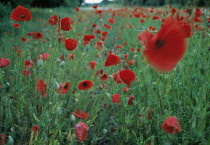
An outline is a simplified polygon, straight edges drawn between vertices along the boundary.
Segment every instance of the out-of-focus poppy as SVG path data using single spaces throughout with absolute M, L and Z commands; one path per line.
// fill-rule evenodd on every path
M 93 5 L 92 8 L 97 9 L 98 7 L 98 5 Z
M 20 28 L 21 26 L 21 25 L 17 23 L 13 23 L 13 25 L 11 25 L 15 28 Z
M 57 93 L 60 94 L 65 94 L 69 91 L 71 84 L 70 82 L 66 82 L 62 84 L 61 83 L 58 89 L 56 89 Z
M 70 53 L 69 56 L 68 54 L 69 60 L 74 60 L 75 57 L 74 53 Z
M 76 113 L 72 112 L 72 114 L 74 114 L 76 118 L 86 119 L 90 116 L 87 114 L 88 113 L 82 112 L 79 108 Z
M 83 40 L 84 41 L 90 41 L 95 38 L 95 35 L 84 35 Z
M 21 41 L 24 42 L 28 41 L 27 40 L 25 37 L 21 37 Z
M 105 73 L 101 75 L 100 78 L 101 81 L 106 81 L 108 78 L 108 74 Z
M 50 56 L 50 54 L 46 53 L 42 53 L 38 55 L 38 59 L 42 59 L 43 61 L 47 60 Z
M 22 74 L 26 76 L 30 76 L 31 74 L 30 70 L 26 69 L 25 68 L 22 72 Z
M 104 43 L 100 41 L 97 41 L 94 46 L 96 49 L 100 51 L 104 49 Z
M 31 130 L 34 132 L 37 132 L 39 130 L 39 126 L 38 125 L 34 125 Z
M 71 28 L 70 23 L 71 25 L 71 21 L 69 17 L 64 17 L 66 18 L 62 18 L 59 25 L 61 29 L 65 31 L 69 31 Z
M 116 55 L 112 54 L 108 54 L 110 55 L 106 58 L 105 64 L 105 68 L 106 67 L 114 65 L 117 65 L 120 61 L 120 57 Z
M 0 145 L 4 145 L 5 143 L 5 139 L 8 137 L 6 135 L 2 134 L 0 134 Z
M 131 88 L 125 87 L 122 88 L 123 92 L 124 93 L 128 92 L 130 89 Z
M 78 7 L 77 6 L 74 10 L 74 12 L 76 12 L 80 11 L 80 8 Z
M 112 18 L 108 19 L 108 21 L 109 23 L 114 24 L 115 22 L 116 21 Z
M 75 134 L 77 138 L 80 142 L 85 141 L 87 137 L 87 135 L 89 128 L 87 124 L 83 122 L 79 122 L 76 126 L 74 130 Z
M 65 40 L 65 45 L 66 49 L 71 51 L 75 49 L 76 49 L 77 45 L 78 45 L 78 41 L 74 39 L 70 38 Z
M 35 32 L 33 35 L 34 40 L 35 39 L 39 39 L 43 38 L 43 35 L 45 35 L 40 32 Z
M 167 132 L 165 133 L 174 134 L 178 134 L 176 133 L 181 132 L 181 128 L 179 120 L 175 117 L 169 116 L 171 117 L 166 118 L 164 122 L 163 122 L 161 127 L 163 131 Z
M 6 67 L 10 64 L 10 60 L 9 59 L 1 58 L 0 59 L 0 67 L 2 68 Z
M 114 80 L 116 83 L 117 84 L 123 84 L 124 83 L 122 79 L 120 77 L 118 73 L 113 73 L 112 75 Z
M 133 105 L 133 101 L 135 97 L 132 95 L 130 95 L 128 99 L 128 105 Z
M 136 61 L 132 59 L 133 60 L 129 60 L 128 63 L 127 61 L 128 65 L 133 65 Z
M 120 94 L 116 94 L 112 95 L 112 102 L 115 103 L 120 103 Z
M 49 24 L 52 25 L 56 25 L 59 19 L 57 15 L 53 15 L 53 17 L 52 15 L 48 21 Z
M 12 12 L 10 16 L 10 18 L 16 21 L 30 21 L 32 18 L 31 12 L 26 8 L 22 6 L 17 6 Z
M 42 79 L 38 79 L 37 85 L 36 86 L 36 90 L 40 91 L 41 96 L 43 97 L 47 97 L 46 89 L 47 85 L 46 84 Z
M 32 60 L 25 60 L 24 63 L 24 67 L 28 68 L 32 68 L 34 64 Z
M 90 61 L 89 64 L 89 68 L 93 70 L 94 70 L 94 69 L 97 64 L 97 62 L 95 61 Z
M 90 80 L 84 80 L 80 82 L 78 86 L 78 89 L 81 90 L 86 90 L 92 88 L 94 86 L 94 82 Z
M 119 71 L 119 75 L 122 81 L 129 87 L 131 82 L 135 81 L 136 77 L 136 74 L 132 71 L 128 69 L 126 70 L 121 70 Z

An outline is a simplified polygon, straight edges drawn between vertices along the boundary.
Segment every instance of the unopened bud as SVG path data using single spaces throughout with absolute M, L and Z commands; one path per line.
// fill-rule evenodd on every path
M 41 65 L 42 67 L 44 63 L 42 59 L 39 59 L 37 62 L 37 64 L 40 68 Z

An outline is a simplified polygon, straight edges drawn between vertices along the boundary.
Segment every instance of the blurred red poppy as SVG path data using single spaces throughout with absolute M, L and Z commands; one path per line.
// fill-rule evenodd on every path
M 15 28 L 20 28 L 21 26 L 21 25 L 17 23 L 13 23 L 13 25 L 11 25 Z
M 132 95 L 130 95 L 128 101 L 128 105 L 133 105 L 133 101 L 135 97 Z
M 131 82 L 135 81 L 136 77 L 136 74 L 132 71 L 128 69 L 126 70 L 121 70 L 119 71 L 119 75 L 122 81 L 129 87 Z
M 70 60 L 74 60 L 75 55 L 73 54 L 75 53 L 71 53 L 68 55 L 69 59 Z
M 106 81 L 108 79 L 109 75 L 105 73 L 101 75 L 100 78 L 101 81 Z
M 32 60 L 25 60 L 24 63 L 24 67 L 28 68 L 32 68 L 34 64 Z
M 178 134 L 176 133 L 181 132 L 181 128 L 179 120 L 175 117 L 169 116 L 171 117 L 166 118 L 164 122 L 163 122 L 161 127 L 163 131 L 167 132 L 165 133 L 174 134 Z
M 47 60 L 50 56 L 50 54 L 46 53 L 42 53 L 38 55 L 38 59 L 42 59 L 43 61 Z
M 43 97 L 47 97 L 46 89 L 47 85 L 46 84 L 42 79 L 38 79 L 37 85 L 36 86 L 36 90 L 40 91 L 41 96 Z
M 74 12 L 76 12 L 80 11 L 80 8 L 78 7 L 77 6 L 74 10 Z
M 22 74 L 26 76 L 30 76 L 31 74 L 30 70 L 26 69 L 25 68 L 22 72 Z
M 94 82 L 90 80 L 84 80 L 80 82 L 78 86 L 78 89 L 81 90 L 86 90 L 92 88 L 94 86 Z
M 95 38 L 95 35 L 84 35 L 83 40 L 84 41 L 90 41 Z
M 116 21 L 112 18 L 108 19 L 108 21 L 109 23 L 114 24 L 115 22 Z
M 9 59 L 1 58 L 0 59 L 0 67 L 2 68 L 6 67 L 10 64 L 10 60 Z
M 110 55 L 106 58 L 105 64 L 105 68 L 106 67 L 114 65 L 117 65 L 120 61 L 120 57 L 116 55 L 112 54 L 108 54 Z
M 21 37 L 21 41 L 24 42 L 28 41 L 27 40 L 25 37 Z
M 69 17 L 64 17 L 66 18 L 62 18 L 59 25 L 61 29 L 65 31 L 69 31 L 71 28 L 70 23 L 71 25 L 71 21 Z
M 74 39 L 70 38 L 68 39 L 66 39 L 65 42 L 65 46 L 67 50 L 74 51 L 72 50 L 76 49 L 77 45 L 78 45 L 78 41 Z
M 58 94 L 65 94 L 69 91 L 71 84 L 72 83 L 67 82 L 66 83 L 60 84 L 59 88 L 57 89 L 56 90 Z
M 53 15 L 53 17 L 52 15 L 48 21 L 48 23 L 52 25 L 56 25 L 59 19 L 57 15 Z
M 186 41 L 184 37 L 183 30 L 181 27 L 174 18 L 170 17 L 169 16 L 164 22 L 162 26 L 159 31 L 156 34 L 152 34 L 147 31 L 143 31 L 138 37 L 139 39 L 144 41 L 144 44 L 146 48 L 143 53 L 145 57 L 149 64 L 157 70 L 161 72 L 167 72 L 171 71 L 182 58 L 183 57 L 186 50 Z
M 120 94 L 116 94 L 112 95 L 112 102 L 115 103 L 120 103 Z
M 123 92 L 124 93 L 128 92 L 130 89 L 131 88 L 125 87 L 122 88 Z
M 97 64 L 97 62 L 95 61 L 90 61 L 89 64 L 89 68 L 93 70 L 94 70 L 94 69 Z
M 34 125 L 31 130 L 35 132 L 37 132 L 39 130 L 39 126 L 35 125 Z
M 43 35 L 45 35 L 40 32 L 36 32 L 34 33 L 33 34 L 33 38 L 35 39 L 39 39 L 43 38 Z
M 124 83 L 120 77 L 118 73 L 113 73 L 112 75 L 114 80 L 116 83 L 117 84 L 123 84 Z
M 0 145 L 4 145 L 5 143 L 5 139 L 8 137 L 6 135 L 2 134 L 0 134 Z
M 76 126 L 74 130 L 75 134 L 77 138 L 80 142 L 85 141 L 87 137 L 87 135 L 89 128 L 87 124 L 83 122 L 79 122 Z
M 12 12 L 10 16 L 10 18 L 16 21 L 22 21 L 27 20 L 25 21 L 30 21 L 32 18 L 31 12 L 26 8 L 22 6 L 17 6 Z
M 76 118 L 86 119 L 90 116 L 87 114 L 88 113 L 82 112 L 79 108 L 76 113 L 72 112 L 72 114 L 74 114 Z

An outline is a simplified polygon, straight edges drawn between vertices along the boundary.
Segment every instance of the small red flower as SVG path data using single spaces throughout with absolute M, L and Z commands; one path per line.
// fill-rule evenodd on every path
M 26 76 L 30 76 L 31 74 L 30 70 L 26 69 L 25 68 L 22 72 L 22 74 Z
M 104 43 L 100 41 L 97 41 L 94 46 L 96 49 L 100 51 L 104 49 Z
M 0 67 L 2 68 L 6 67 L 10 64 L 10 60 L 9 59 L 1 58 L 0 59 Z
M 95 38 L 95 35 L 84 35 L 83 40 L 84 41 L 90 41 Z
M 0 145 L 4 145 L 5 144 L 5 140 L 7 136 L 3 134 L 0 134 Z
M 76 12 L 80 11 L 80 8 L 78 7 L 77 6 L 74 10 L 74 12 Z
M 80 142 L 85 141 L 87 137 L 87 135 L 89 128 L 87 124 L 83 122 L 79 122 L 76 126 L 74 130 L 75 133 L 77 138 Z
M 163 131 L 167 132 L 165 133 L 174 134 L 178 134 L 176 133 L 181 132 L 181 128 L 179 120 L 175 117 L 169 116 L 171 117 L 166 118 L 161 127 Z
M 38 59 L 42 59 L 43 61 L 47 60 L 50 56 L 50 54 L 46 53 L 42 53 L 38 55 Z
M 94 70 L 94 69 L 97 64 L 97 62 L 95 61 L 90 61 L 89 64 L 89 68 L 93 70 Z
M 35 125 L 32 127 L 32 131 L 37 132 L 39 130 L 39 126 Z
M 130 95 L 128 101 L 128 105 L 133 105 L 133 101 L 135 97 L 132 95 Z
M 106 58 L 105 64 L 105 68 L 106 67 L 114 65 L 117 65 L 120 61 L 120 57 L 116 55 L 112 54 L 108 54 L 110 55 Z
M 59 88 L 56 90 L 58 94 L 65 94 L 69 91 L 71 84 L 72 83 L 67 82 L 66 83 L 60 84 Z
M 98 5 L 93 5 L 92 8 L 97 9 L 98 7 Z
M 26 21 L 24 20 L 29 21 L 33 18 L 32 17 L 31 12 L 26 8 L 25 8 L 22 6 L 17 6 L 12 12 L 10 16 L 10 18 L 16 21 Z
M 101 75 L 100 78 L 101 81 L 106 81 L 108 78 L 109 77 L 108 74 L 105 73 Z
M 21 41 L 24 42 L 28 41 L 27 40 L 25 37 L 21 37 Z
M 28 68 L 32 68 L 34 64 L 32 60 L 25 60 L 24 63 L 24 67 Z
M 132 71 L 128 69 L 126 70 L 121 70 L 119 71 L 119 75 L 122 81 L 129 87 L 131 82 L 135 81 L 136 77 L 136 74 Z
M 116 23 L 115 22 L 115 20 L 111 18 L 107 20 L 109 21 L 108 22 L 112 24 Z
M 52 25 L 56 25 L 59 19 L 57 15 L 53 15 L 53 17 L 52 15 L 48 21 L 48 23 Z
M 72 112 L 72 114 L 74 114 L 76 118 L 86 119 L 90 116 L 87 114 L 88 113 L 82 112 L 79 108 L 76 113 Z
M 71 53 L 68 55 L 69 59 L 70 60 L 74 60 L 75 55 L 73 54 L 75 53 Z
M 123 84 L 124 83 L 120 77 L 118 73 L 113 73 L 112 75 L 114 80 L 116 83 L 117 84 Z
M 89 80 L 84 80 L 80 82 L 78 86 L 78 89 L 81 90 L 86 90 L 92 88 L 94 86 L 94 82 Z
M 33 34 L 33 38 L 35 39 L 39 39 L 43 38 L 43 35 L 45 35 L 40 32 L 36 32 L 34 33 Z
M 112 102 L 115 103 L 120 103 L 120 94 L 114 94 L 112 97 Z
M 40 91 L 41 96 L 43 97 L 47 97 L 46 89 L 47 85 L 46 84 L 42 79 L 38 79 L 37 85 L 36 86 L 36 90 Z
M 16 28 L 20 28 L 21 26 L 21 25 L 17 23 L 13 23 L 13 27 Z
M 128 62 L 128 65 L 133 65 L 136 61 L 132 59 L 133 60 L 129 60 Z
M 65 42 L 65 46 L 67 50 L 72 51 L 75 49 L 76 49 L 77 45 L 78 45 L 78 41 L 74 39 L 70 38 L 68 39 L 66 39 Z
M 71 28 L 70 23 L 71 25 L 71 21 L 69 17 L 64 17 L 66 18 L 62 18 L 59 25 L 61 29 L 65 31 L 69 31 Z
M 107 31 L 103 31 L 101 34 L 103 35 L 101 36 L 105 36 L 103 37 L 107 36 L 108 32 Z

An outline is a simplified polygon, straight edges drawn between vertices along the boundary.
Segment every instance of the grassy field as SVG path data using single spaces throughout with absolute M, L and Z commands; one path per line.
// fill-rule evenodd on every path
M 5 26 L 8 31 L 2 34 L 0 52 L 0 144 L 31 145 L 43 145 L 48 144 L 53 145 L 84 144 L 121 145 L 126 144 L 133 145 L 137 144 L 154 145 L 198 145 L 206 145 L 210 143 L 210 99 L 209 95 L 210 83 L 209 64 L 210 52 L 209 9 L 191 9 L 192 14 L 183 9 L 174 9 L 169 7 L 157 8 L 132 8 L 109 9 L 98 11 L 92 8 L 88 10 L 84 9 L 77 11 L 67 8 L 47 9 L 29 8 L 32 18 L 28 21 L 16 21 L 8 18 L 4 21 L 10 24 Z M 168 71 L 164 71 L 149 61 L 144 52 L 149 49 L 150 39 L 158 36 L 161 26 L 164 27 L 162 19 L 165 19 L 173 15 L 174 23 L 180 21 L 190 26 L 190 35 L 187 39 L 180 36 L 180 40 L 186 41 L 185 51 L 182 58 L 177 61 L 175 66 Z M 130 74 L 121 75 L 118 81 L 113 74 L 116 74 L 122 70 L 131 70 L 135 75 L 135 79 L 128 86 L 126 81 L 120 83 L 115 83 Z M 176 125 L 170 126 L 173 121 L 168 123 L 172 132 L 164 131 L 163 122 L 170 116 L 177 117 L 181 129 L 176 132 Z M 114 65 L 105 66 L 109 54 L 114 54 L 121 60 Z M 60 23 L 64 17 L 70 17 L 71 28 L 67 31 L 63 30 Z M 70 38 L 78 41 L 76 49 L 68 51 L 65 41 Z M 89 80 L 95 84 L 86 90 L 82 90 L 78 85 L 82 80 Z M 76 124 L 84 122 L 90 129 L 82 130 L 84 134 L 79 137 Z M 175 31 L 174 35 L 180 33 L 178 27 L 171 23 L 163 33 L 170 31 Z M 48 21 L 52 15 L 57 15 L 59 20 L 52 26 Z M 168 49 L 174 48 L 179 49 L 179 41 L 173 40 Z M 94 35 L 95 38 L 89 41 L 85 40 L 84 35 Z M 113 101 L 113 94 L 120 94 L 120 101 Z M 109 78 L 103 82 L 101 78 L 105 73 Z M 13 23 L 20 23 L 20 28 L 12 27 Z M 134 96 L 134 100 L 128 103 L 129 96 Z M 143 42 L 138 40 L 139 35 L 143 36 Z M 153 16 L 158 16 L 157 20 L 152 20 Z M 167 34 L 168 41 L 172 36 Z M 149 34 L 143 35 L 147 29 Z M 83 113 L 78 113 L 78 109 L 82 110 Z M 86 83 L 82 87 L 90 86 Z M 67 27 L 68 23 L 62 26 Z M 50 57 L 45 58 L 44 54 Z M 114 59 L 108 63 L 113 63 Z M 170 65 L 170 60 L 166 66 Z

